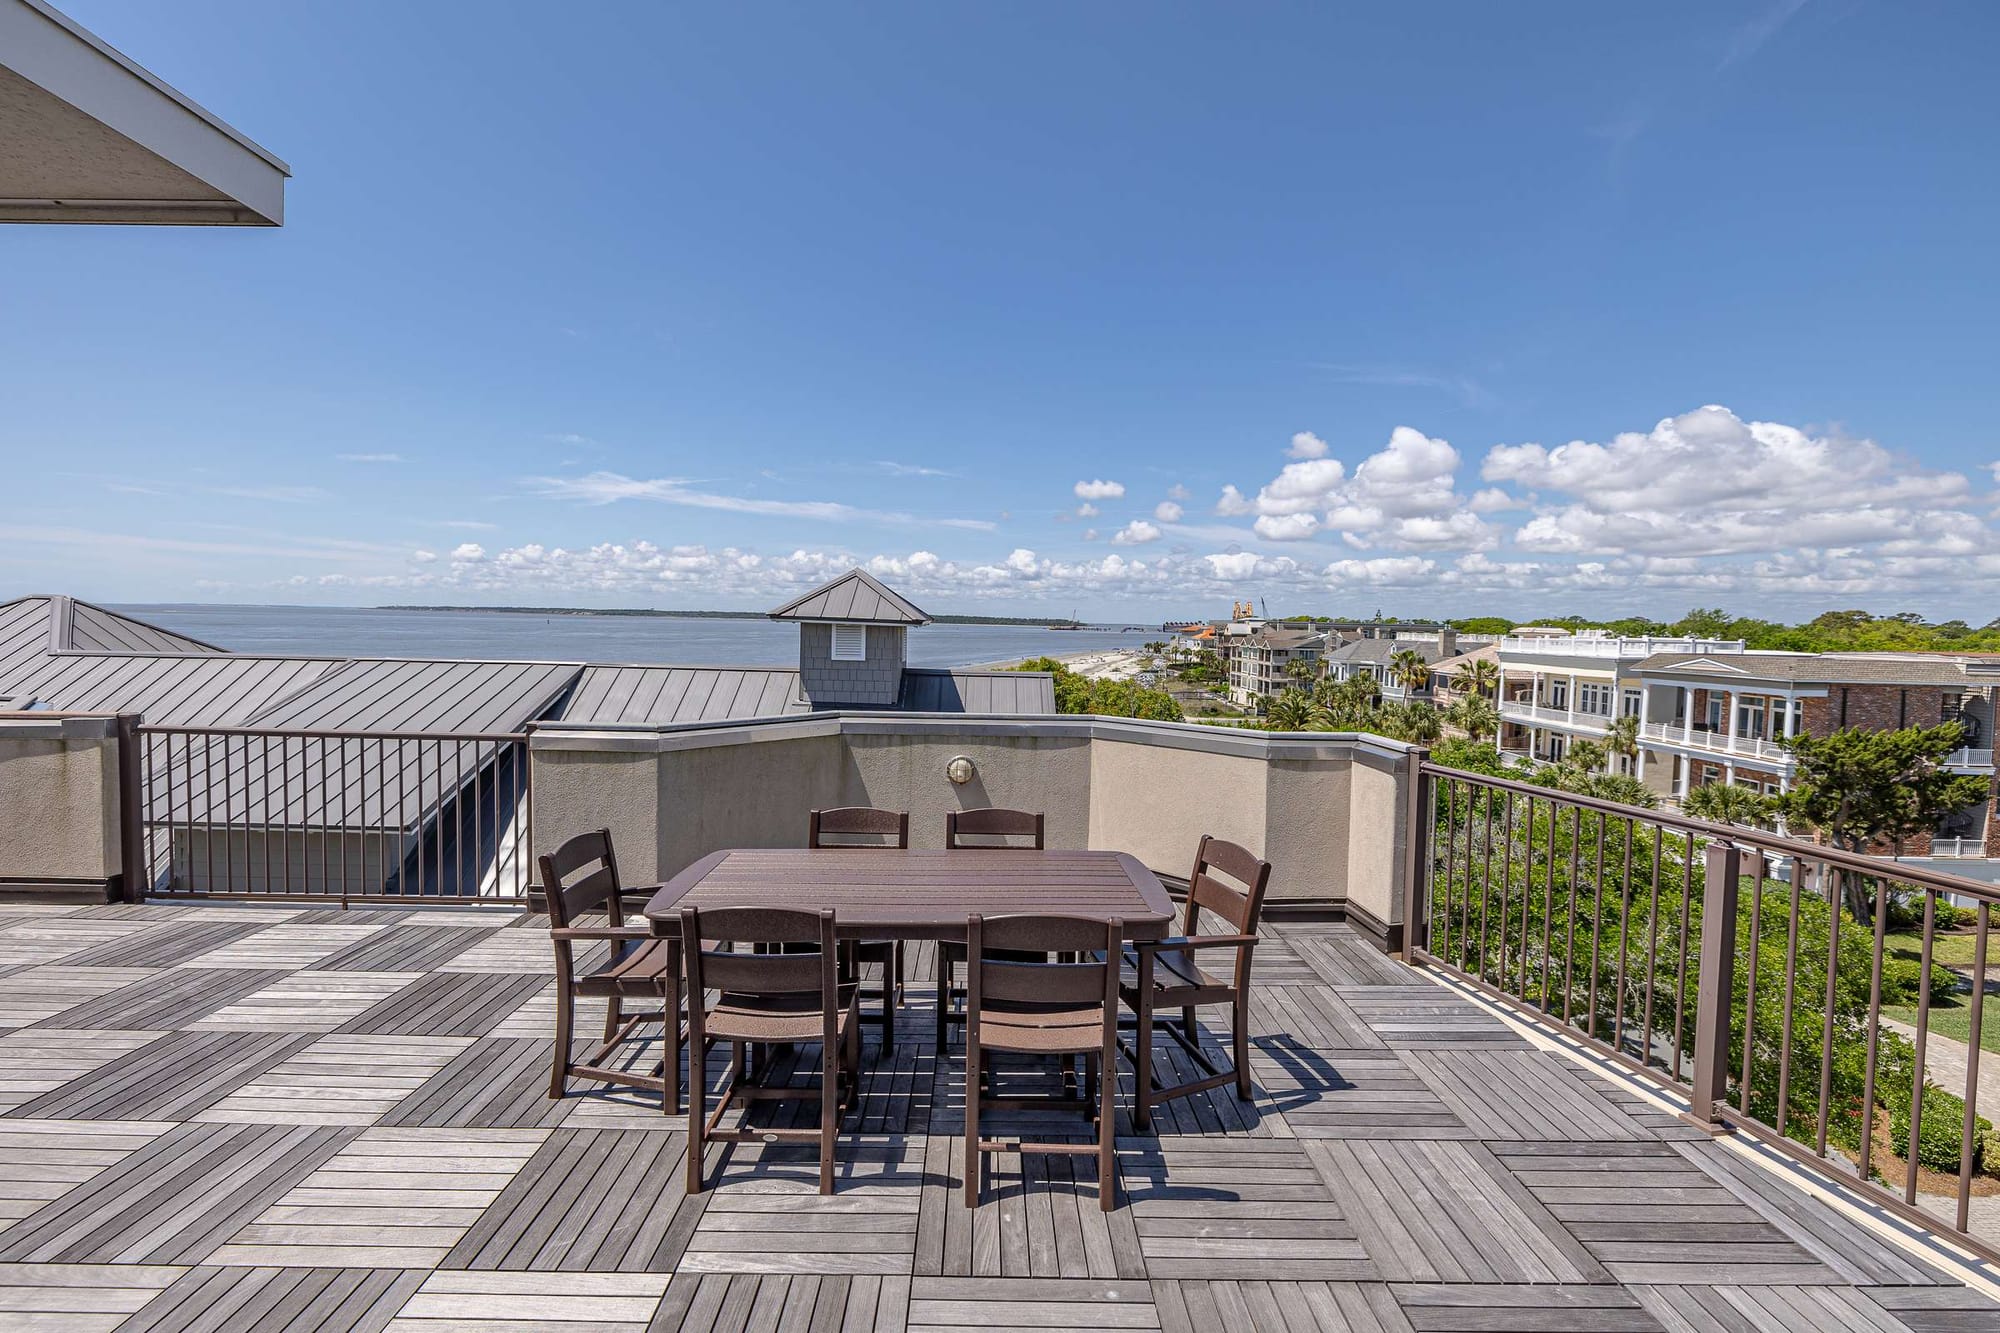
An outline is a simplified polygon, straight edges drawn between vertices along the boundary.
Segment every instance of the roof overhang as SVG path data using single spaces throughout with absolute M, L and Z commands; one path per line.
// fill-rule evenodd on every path
M 0 222 L 281 226 L 287 165 L 41 0 L 0 0 Z

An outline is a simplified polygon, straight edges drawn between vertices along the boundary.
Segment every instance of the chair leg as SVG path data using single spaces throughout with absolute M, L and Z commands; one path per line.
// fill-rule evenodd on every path
M 1115 1069 L 1107 1066 L 1098 1090 L 1098 1156 L 1100 1211 L 1108 1213 L 1114 1210 L 1116 1187 L 1115 1152 L 1115 1108 L 1117 1081 Z
M 880 1046 L 885 1057 L 893 1053 L 895 1041 L 895 1027 L 897 1012 L 897 996 L 901 957 L 901 943 L 897 942 L 891 946 L 890 955 L 882 964 L 882 1005 Z
M 983 1082 L 983 1072 L 979 1054 L 968 1040 L 965 1068 L 965 1128 L 964 1203 L 967 1208 L 976 1208 L 981 1188 L 983 1157 L 979 1145 L 979 1108 Z
M 947 1014 L 950 997 L 953 968 L 943 942 L 939 942 L 936 947 L 936 965 L 935 1052 L 941 1056 L 946 1052 L 948 1044 L 948 1027 Z
M 553 1068 L 549 1094 L 552 1099 L 560 1099 L 566 1096 L 566 1082 L 571 1063 L 573 999 L 568 987 L 558 982 L 555 999 L 556 1007 L 555 1040 L 553 1054 Z
M 663 1012 L 663 1091 L 662 1102 L 663 1114 L 672 1115 L 680 1109 L 681 1081 L 680 984 L 677 980 L 667 984 L 662 995 Z
M 705 1147 L 703 1135 L 706 1093 L 705 1068 L 707 1041 L 698 1039 L 691 1042 L 689 1049 L 690 1073 L 688 1096 L 687 1166 L 685 1193 L 691 1195 L 701 1193 L 705 1187 L 704 1151 Z
M 606 1017 L 604 1032 L 604 1039 L 607 1043 L 615 1036 L 618 1026 L 622 1019 L 622 998 L 615 994 L 607 998 Z
M 1149 959 L 1146 954 L 1141 952 L 1139 997 L 1134 1047 L 1135 1061 L 1135 1092 L 1133 1122 L 1136 1132 L 1145 1133 L 1149 1129 L 1152 1100 L 1152 1046 L 1154 1017 Z
M 1232 1004 L 1232 1040 L 1238 1099 L 1246 1101 L 1252 1100 L 1253 1094 L 1249 1066 L 1249 1047 L 1247 1018 L 1244 1001 L 1240 998 Z
M 830 1195 L 834 1192 L 834 1149 L 841 1096 L 842 1047 L 848 1044 L 844 1041 L 828 1044 L 824 1049 L 819 1093 L 820 1129 L 819 1156 L 819 1194 Z

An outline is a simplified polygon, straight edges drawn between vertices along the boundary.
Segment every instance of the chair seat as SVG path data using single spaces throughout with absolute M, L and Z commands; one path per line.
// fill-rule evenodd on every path
M 893 961 L 897 942 L 892 940 L 861 940 L 854 945 L 854 953 L 857 960 L 866 963 L 887 963 Z
M 1051 1010 L 1005 1009 L 988 1006 L 980 1013 L 979 1040 L 982 1048 L 1041 1054 L 1089 1054 L 1101 1050 L 1104 1040 L 1104 1009 L 1097 1007 Z
M 1228 1002 L 1234 998 L 1234 989 L 1228 980 L 1217 977 L 1201 968 L 1189 953 L 1177 951 L 1155 951 L 1153 965 L 1153 998 L 1155 1007 L 1171 1007 L 1183 1005 Z M 1139 991 L 1138 952 L 1127 948 L 1122 959 L 1120 973 L 1121 997 L 1135 1005 Z
M 679 972 L 677 941 L 665 939 L 648 939 L 640 942 L 623 957 L 607 966 L 575 980 L 574 991 L 577 995 L 650 997 L 660 994 L 663 984 L 670 986 L 677 980 Z
M 757 1042 L 814 1042 L 822 1040 L 825 1026 L 818 992 L 804 992 L 766 996 L 749 996 L 725 993 L 707 1012 L 704 1035 L 715 1040 Z M 839 989 L 838 1033 L 843 1036 L 857 1017 L 855 984 L 843 983 Z

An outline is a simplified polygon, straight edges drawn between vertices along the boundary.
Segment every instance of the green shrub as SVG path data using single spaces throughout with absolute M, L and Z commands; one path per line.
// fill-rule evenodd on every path
M 1960 930 L 1972 928 L 1976 924 L 1977 914 L 1976 909 L 1957 906 L 1940 900 L 1934 910 L 1934 920 L 1936 928 L 1940 930 Z M 1918 918 L 1919 927 L 1921 923 L 1921 913 Z
M 1916 1154 L 1917 1163 L 1928 1169 L 1951 1174 L 1959 1172 L 1965 1105 L 1961 1098 L 1938 1087 L 1926 1084 L 1922 1098 L 1922 1115 Z M 1907 1099 L 1899 1098 L 1891 1106 L 1891 1143 L 1894 1151 L 1905 1158 L 1909 1157 L 1910 1106 Z M 1976 1172 L 1981 1168 L 1987 1137 L 1993 1130 L 1992 1122 L 1980 1116 L 1974 1124 L 1972 1169 Z

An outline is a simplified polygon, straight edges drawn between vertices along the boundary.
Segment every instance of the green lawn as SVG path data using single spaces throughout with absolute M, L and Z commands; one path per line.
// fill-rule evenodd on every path
M 1929 1016 L 1929 1029 L 1933 1034 L 1950 1038 L 1963 1043 L 1969 1040 L 1971 1009 L 1967 1002 L 1971 996 L 1962 994 L 1953 996 L 1951 1004 L 1933 1004 Z M 1989 994 L 1985 999 L 1985 1010 L 1982 1020 L 1980 1047 L 1985 1052 L 2000 1052 L 2000 995 Z M 1883 1015 L 1914 1026 L 1918 1018 L 1915 1007 L 1884 1006 Z
M 1976 943 L 1976 932 L 1966 931 L 1961 933 L 1936 933 L 1933 940 L 1933 961 L 1947 966 L 1968 967 L 1973 963 Z M 1885 947 L 1889 954 L 1918 962 L 1921 957 L 1922 938 L 1919 932 L 1890 932 L 1885 937 Z M 2000 930 L 1989 929 L 1987 960 L 1989 967 L 2000 963 Z

